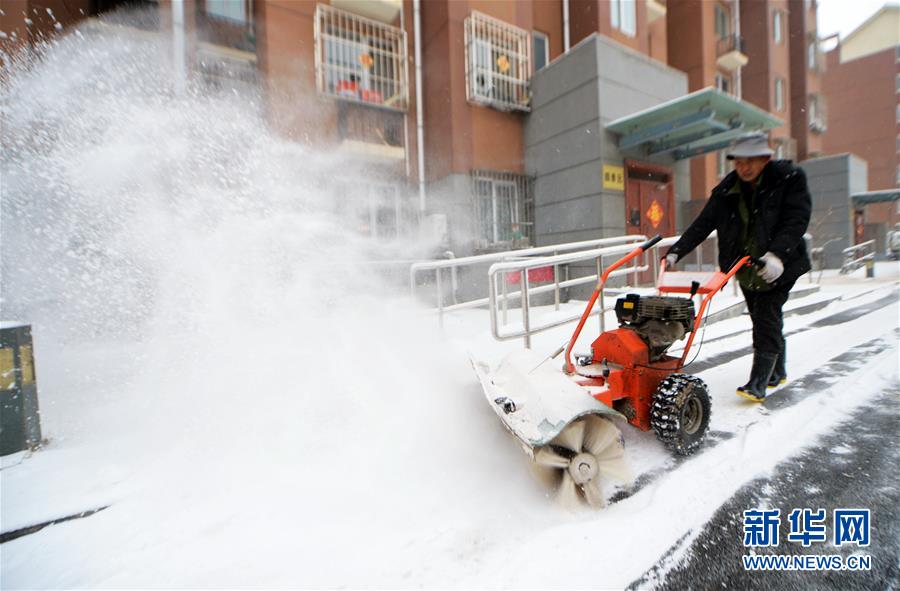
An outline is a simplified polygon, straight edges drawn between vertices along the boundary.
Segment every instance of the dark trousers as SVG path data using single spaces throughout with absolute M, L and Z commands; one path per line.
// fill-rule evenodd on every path
M 790 290 L 793 285 L 793 281 L 790 285 L 782 286 L 766 291 L 749 291 L 741 287 L 752 321 L 752 337 L 754 350 L 775 355 L 781 354 L 785 348 L 785 341 L 783 335 L 783 319 L 782 308 L 788 299 Z

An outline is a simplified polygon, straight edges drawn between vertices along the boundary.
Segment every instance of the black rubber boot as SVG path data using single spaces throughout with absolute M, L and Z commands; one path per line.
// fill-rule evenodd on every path
M 786 383 L 787 374 L 786 373 L 786 350 L 783 349 L 781 354 L 779 354 L 776 361 L 771 375 L 767 384 L 769 388 L 774 388 Z
M 762 402 L 766 396 L 766 388 L 776 362 L 778 355 L 759 351 L 755 351 L 753 361 L 750 378 L 747 384 L 737 389 L 736 393 L 740 396 L 756 402 Z

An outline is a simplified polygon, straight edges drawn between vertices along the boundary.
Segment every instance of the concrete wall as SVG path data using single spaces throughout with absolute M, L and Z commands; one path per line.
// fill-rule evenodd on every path
M 808 232 L 813 236 L 813 247 L 824 247 L 824 268 L 840 268 L 842 259 L 841 251 L 853 244 L 853 215 L 850 196 L 855 193 L 867 191 L 868 166 L 865 161 L 851 154 L 838 155 L 807 160 L 800 164 L 806 173 L 813 204 L 813 210 Z
M 526 172 L 535 178 L 535 244 L 545 245 L 625 234 L 625 196 L 623 191 L 603 189 L 601 176 L 603 164 L 624 166 L 624 159 L 618 150 L 616 137 L 604 129 L 610 121 L 683 95 L 687 92 L 687 75 L 598 35 L 593 35 L 577 45 L 572 51 L 536 74 L 533 80 L 532 113 L 526 118 L 524 131 Z M 687 162 L 674 163 L 669 157 L 650 161 L 674 168 L 676 183 L 676 203 L 689 198 L 689 175 Z

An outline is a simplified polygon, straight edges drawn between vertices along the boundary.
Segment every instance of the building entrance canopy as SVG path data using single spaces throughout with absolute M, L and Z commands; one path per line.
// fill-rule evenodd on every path
M 868 204 L 890 202 L 900 200 L 900 191 L 896 190 L 883 190 L 879 191 L 874 191 L 858 193 L 853 194 L 851 197 L 854 207 L 862 207 Z
M 736 136 L 753 131 L 765 131 L 780 126 L 783 121 L 749 103 L 709 87 L 616 120 L 607 125 L 607 129 L 619 135 L 618 149 L 623 153 L 643 157 L 650 157 L 669 154 L 676 160 L 686 159 L 722 149 L 728 146 Z

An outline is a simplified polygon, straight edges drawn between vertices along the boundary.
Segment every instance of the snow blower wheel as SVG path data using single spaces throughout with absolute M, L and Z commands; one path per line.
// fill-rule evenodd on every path
M 606 505 L 601 483 L 611 478 L 619 482 L 628 482 L 632 478 L 624 459 L 624 445 L 621 433 L 610 420 L 594 415 L 588 415 L 568 425 L 549 445 L 539 448 L 535 451 L 532 471 L 537 479 L 556 493 L 559 502 L 568 509 L 574 509 L 584 503 L 594 508 L 600 508 Z
M 659 440 L 677 454 L 686 456 L 695 452 L 702 442 L 708 429 L 711 410 L 711 404 L 707 387 L 699 377 L 682 374 L 672 374 L 664 379 L 659 385 L 654 395 L 651 410 L 651 425 Z

